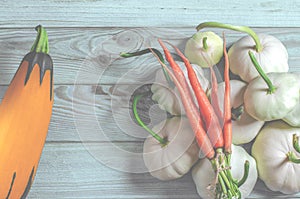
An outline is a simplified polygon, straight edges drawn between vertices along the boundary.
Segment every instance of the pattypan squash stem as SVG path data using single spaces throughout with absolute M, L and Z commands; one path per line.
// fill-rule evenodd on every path
M 268 77 L 259 64 L 254 55 L 253 52 L 249 51 L 248 53 L 251 59 L 251 60 L 255 67 L 258 72 L 263 79 L 266 83 L 268 85 L 268 89 L 269 88 L 267 93 L 270 94 L 274 93 L 276 89 L 276 88 Z
M 123 52 L 120 53 L 120 56 L 124 58 L 128 58 L 136 56 L 145 55 L 143 54 L 151 53 L 153 51 L 158 57 L 161 62 L 165 64 L 165 61 L 161 52 L 158 50 L 154 48 L 149 48 L 140 51 L 129 53 L 128 51 L 127 53 Z M 166 79 L 170 88 L 174 88 L 175 86 L 168 73 L 165 69 L 165 68 L 162 67 L 163 72 Z
M 141 95 L 137 95 L 135 96 L 134 96 L 132 108 L 133 110 L 134 116 L 139 125 L 152 135 L 161 145 L 163 147 L 167 145 L 168 144 L 168 140 L 165 138 L 163 138 L 156 133 L 151 130 L 151 129 L 147 127 L 141 119 L 138 114 L 137 108 L 137 104 L 140 99 L 143 96 Z
M 293 134 L 293 146 L 295 150 L 299 153 L 300 153 L 299 138 L 300 137 L 295 134 Z
M 208 50 L 207 37 L 204 37 L 202 41 L 204 50 L 207 51 Z
M 244 174 L 242 178 L 238 181 L 238 187 L 242 186 L 246 181 L 249 175 L 249 172 L 250 164 L 248 160 L 246 160 L 244 164 Z
M 300 160 L 293 151 L 291 151 L 287 153 L 288 160 L 294 163 L 299 164 L 300 164 Z
M 43 53 L 48 54 L 49 52 L 48 38 L 46 30 L 40 25 L 37 25 L 35 29 L 38 33 L 35 41 L 31 49 L 31 52 Z
M 196 27 L 197 31 L 198 31 L 202 29 L 207 27 L 218 28 L 222 28 L 246 33 L 252 37 L 256 45 L 255 44 L 255 48 L 257 52 L 261 52 L 263 48 L 262 44 L 260 42 L 258 35 L 250 28 L 246 26 L 237 26 L 229 24 L 225 24 L 217 22 L 205 22 L 200 24 Z
M 241 105 L 235 108 L 233 107 L 231 110 L 231 119 L 235 121 L 236 121 L 240 120 L 242 113 L 243 115 L 244 110 L 244 106 L 242 103 Z

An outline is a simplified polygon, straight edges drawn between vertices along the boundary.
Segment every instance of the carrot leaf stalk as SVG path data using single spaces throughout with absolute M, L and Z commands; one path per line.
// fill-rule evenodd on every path
M 209 137 L 206 133 L 203 126 L 198 124 L 201 118 L 210 117 L 214 119 L 220 125 L 217 117 L 206 95 L 201 95 L 205 92 L 201 91 L 201 86 L 194 75 L 194 71 L 189 62 L 177 48 L 173 46 L 177 53 L 181 58 L 183 60 L 188 71 L 188 77 L 197 100 L 200 111 L 195 108 L 194 103 L 191 97 L 190 90 L 182 71 L 172 57 L 169 51 L 160 39 L 159 42 L 163 49 L 167 60 L 173 70 L 171 71 L 164 63 L 160 62 L 172 78 L 180 94 L 183 105 L 199 146 L 202 151 L 210 161 L 216 175 L 216 180 L 214 188 L 216 198 L 241 198 L 241 193 L 238 187 L 238 181 L 234 179 L 231 174 L 230 158 L 231 156 L 231 150 L 226 149 L 224 154 L 224 139 L 222 129 L 217 128 L 220 132 L 215 131 L 215 135 L 220 139 L 221 147 L 213 147 L 213 141 L 212 143 L 213 136 Z M 231 132 L 229 127 L 227 135 L 231 133 Z M 231 104 L 228 98 L 227 103 Z M 229 81 L 228 77 L 225 81 Z M 227 87 L 227 92 L 230 91 Z M 225 112 L 231 112 L 226 110 L 225 110 Z M 200 99 L 200 95 L 203 99 Z M 218 135 L 222 135 L 219 138 Z M 227 139 L 227 143 L 230 143 Z
M 39 52 L 43 53 L 48 54 L 49 52 L 48 38 L 46 30 L 40 25 L 36 26 L 35 30 L 38 32 L 37 37 L 31 49 L 31 52 Z
M 225 24 L 217 22 L 205 22 L 200 24 L 196 27 L 197 31 L 198 31 L 202 29 L 207 27 L 218 28 L 222 28 L 236 31 L 246 33 L 252 37 L 256 45 L 255 46 L 257 52 L 261 52 L 263 49 L 263 47 L 261 43 L 257 34 L 250 28 L 246 26 L 238 26 L 229 24 Z
M 153 51 L 158 57 L 162 63 L 165 63 L 164 57 L 163 57 L 162 53 L 158 50 L 154 48 L 148 48 L 143 50 L 130 53 L 131 52 L 122 52 L 121 51 L 120 56 L 124 58 L 128 58 L 136 56 L 140 56 L 145 54 L 150 53 Z M 166 80 L 167 80 L 168 84 L 171 87 L 169 88 L 174 88 L 175 86 L 170 77 L 164 68 L 162 67 L 163 72 Z
M 140 117 L 137 110 L 137 105 L 139 101 L 143 95 L 135 95 L 133 101 L 132 108 L 134 115 L 135 119 L 139 125 L 149 133 L 160 143 L 162 147 L 166 146 L 168 143 L 168 142 L 167 138 L 163 138 L 153 131 L 145 124 L 144 123 Z

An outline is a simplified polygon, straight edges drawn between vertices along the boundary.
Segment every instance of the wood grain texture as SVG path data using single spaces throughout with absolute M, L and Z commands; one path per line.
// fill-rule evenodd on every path
M 299 1 L 295 0 L 289 1 L 278 1 L 274 0 L 264 1 L 252 1 L 242 0 L 237 2 L 218 0 L 209 2 L 202 0 L 181 1 L 175 0 L 165 0 L 167 1 L 154 0 L 148 3 L 148 1 L 110 0 L 84 0 L 86 1 L 77 0 L 73 1 L 69 0 L 42 0 L 37 2 L 36 0 L 28 0 L 25 2 L 18 0 L 6 0 L 1 2 L 0 13 L 0 27 L 29 27 L 40 23 L 48 27 L 138 27 L 145 26 L 158 27 L 181 27 L 194 26 L 202 21 L 213 20 L 230 23 L 261 27 L 300 27 L 300 15 L 298 11 Z
M 156 38 L 167 40 L 183 49 L 187 38 L 196 32 L 194 28 L 110 28 L 82 28 L 78 29 L 74 28 L 49 28 L 48 31 L 49 37 L 50 53 L 54 62 L 54 76 L 56 84 L 93 84 L 97 83 L 102 84 L 125 84 L 148 80 L 153 75 L 154 71 L 160 67 L 156 60 L 150 55 L 137 58 L 125 59 L 120 58 L 119 52 L 134 51 L 146 48 L 150 46 L 160 49 Z M 30 29 L 0 29 L 0 85 L 8 85 L 24 55 L 28 52 L 35 38 L 36 34 L 33 27 Z M 260 33 L 265 33 L 273 35 L 282 41 L 288 50 L 289 56 L 289 64 L 292 71 L 300 71 L 299 65 L 300 59 L 299 55 L 300 53 L 300 28 L 259 28 L 254 30 Z M 235 41 L 245 35 L 226 30 L 227 39 L 229 44 Z M 213 29 L 220 35 L 222 30 Z
M 192 180 L 190 173 L 180 179 L 167 182 L 163 182 L 153 178 L 150 174 L 146 173 L 135 174 L 122 172 L 109 168 L 90 154 L 82 145 L 71 143 L 48 143 L 45 147 L 42 156 L 36 178 L 28 197 L 32 199 L 36 198 L 40 199 L 57 198 L 89 198 L 93 199 L 100 198 L 105 199 L 128 198 L 179 199 L 194 199 L 199 198 Z M 250 196 L 251 199 L 258 198 L 299 198 L 300 195 L 285 195 L 268 190 L 262 182 L 258 180 L 255 190 Z M 98 142 L 89 144 L 93 149 L 107 155 L 111 159 L 120 157 L 113 153 L 110 147 L 107 147 L 107 143 Z M 137 142 L 117 143 L 117 145 L 127 150 L 132 151 L 141 151 L 141 144 Z

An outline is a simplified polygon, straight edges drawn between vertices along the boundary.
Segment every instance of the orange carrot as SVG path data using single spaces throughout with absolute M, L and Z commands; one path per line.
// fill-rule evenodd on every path
M 221 148 L 224 146 L 222 130 L 221 126 L 220 126 L 218 118 L 203 89 L 201 85 L 193 68 L 187 58 L 182 54 L 178 48 L 171 44 L 170 44 L 181 58 L 184 62 L 188 72 L 188 76 L 199 106 L 200 112 L 202 117 L 203 117 L 208 134 L 212 144 L 213 144 L 215 148 Z
M 230 86 L 229 67 L 229 63 L 228 56 L 226 48 L 226 42 L 225 35 L 223 32 L 224 47 L 223 47 L 225 63 L 224 76 L 225 87 L 224 100 L 224 124 L 223 128 L 224 144 L 224 148 L 225 152 L 230 153 L 231 153 L 232 135 L 232 130 L 231 115 L 231 111 L 230 92 Z
M 210 66 L 211 76 L 211 82 L 212 86 L 211 91 L 211 103 L 219 120 L 220 125 L 222 128 L 223 124 L 223 114 L 221 110 L 219 105 L 217 93 L 218 93 L 218 84 L 215 72 L 213 68 L 211 67 Z
M 177 72 L 173 73 L 167 66 L 158 59 L 158 60 L 168 73 L 172 79 L 178 90 L 186 113 L 200 149 L 205 154 L 208 159 L 213 159 L 215 155 L 215 152 L 211 143 L 203 127 L 202 120 L 200 116 L 200 114 L 193 101 L 186 81 L 183 73 L 172 57 L 170 53 L 160 40 L 159 41 L 162 45 L 167 60 L 170 64 L 172 68 L 172 70 Z M 153 55 L 157 57 L 158 58 L 155 54 Z

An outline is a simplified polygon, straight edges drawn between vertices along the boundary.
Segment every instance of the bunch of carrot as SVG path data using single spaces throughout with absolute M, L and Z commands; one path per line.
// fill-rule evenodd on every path
M 172 68 L 170 69 L 165 65 L 153 51 L 153 53 L 171 78 L 178 89 L 185 110 L 199 147 L 203 153 L 210 161 L 212 166 L 216 173 L 216 181 L 213 185 L 216 197 L 217 198 L 240 198 L 241 194 L 239 190 L 239 184 L 237 180 L 233 179 L 230 168 L 231 148 L 232 141 L 231 112 L 230 99 L 229 66 L 228 57 L 226 49 L 226 44 L 225 37 L 223 34 L 224 42 L 225 71 L 224 74 L 225 87 L 224 108 L 224 114 L 222 115 L 218 106 L 214 106 L 219 103 L 211 103 L 201 86 L 193 69 L 190 63 L 180 50 L 171 44 L 170 44 L 185 64 L 188 72 L 188 78 L 192 87 L 192 91 L 191 90 L 181 68 L 180 68 L 163 42 L 160 39 L 159 42 L 164 51 L 166 59 Z M 217 88 L 217 82 L 212 71 L 212 96 L 216 96 Z M 198 108 L 192 97 L 192 92 L 194 93 L 198 106 Z M 213 97 L 212 102 L 217 99 Z

